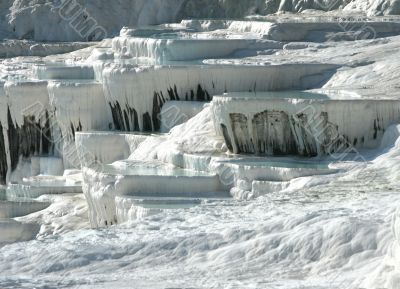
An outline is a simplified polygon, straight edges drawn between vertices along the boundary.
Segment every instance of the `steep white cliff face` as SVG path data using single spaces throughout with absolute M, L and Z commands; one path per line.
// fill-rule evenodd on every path
M 166 100 L 186 100 L 209 101 L 213 95 L 222 93 L 226 91 L 256 91 L 286 89 L 305 89 L 313 86 L 324 80 L 330 72 L 337 67 L 333 65 L 314 64 L 316 65 L 294 65 L 257 67 L 253 66 L 155 66 L 150 67 L 122 66 L 117 65 L 106 68 L 103 72 L 103 82 L 106 99 L 112 109 L 114 125 L 118 129 L 130 131 L 158 131 L 160 127 L 160 121 L 157 116 Z M 291 77 L 280 78 L 283 74 Z
M 379 99 L 381 100 L 363 99 L 356 95 L 352 99 L 342 96 L 338 98 L 324 94 L 313 94 L 289 92 L 281 93 L 246 93 L 226 94 L 222 96 L 214 96 L 212 103 L 214 114 L 214 121 L 216 128 L 225 139 L 229 149 L 235 153 L 246 153 L 276 155 L 292 154 L 310 156 L 330 154 L 334 152 L 343 152 L 347 150 L 378 147 L 386 130 L 391 124 L 400 122 L 400 104 L 398 100 Z

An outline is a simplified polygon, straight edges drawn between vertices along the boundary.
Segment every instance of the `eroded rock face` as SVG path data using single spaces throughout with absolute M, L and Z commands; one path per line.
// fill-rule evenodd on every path
M 36 121 L 34 117 L 25 117 L 24 122 L 22 126 L 17 126 L 19 125 L 12 122 L 10 111 L 8 114 L 9 122 L 8 136 L 10 145 L 11 167 L 12 171 L 17 167 L 20 157 L 28 158 L 35 155 L 54 155 L 54 141 L 52 136 L 50 120 L 48 111 L 46 114 L 46 121 L 42 123 L 40 121 Z
M 168 94 L 164 96 L 163 91 L 154 91 L 153 101 L 151 110 L 139 115 L 136 109 L 127 103 L 123 106 L 117 101 L 109 104 L 112 114 L 114 127 L 118 130 L 123 131 L 142 131 L 146 132 L 159 131 L 161 126 L 161 110 L 166 101 L 172 100 L 173 101 L 210 101 L 212 97 L 210 95 L 207 90 L 202 88 L 201 84 L 197 84 L 197 89 L 192 89 L 181 96 L 178 94 L 176 85 L 167 89 Z
M 1 184 L 5 184 L 6 182 L 6 177 L 8 169 L 7 159 L 6 154 L 6 150 L 4 138 L 3 129 L 3 124 L 0 123 L 0 182 Z
M 378 101 L 370 100 L 359 101 L 355 100 L 315 99 L 288 99 L 280 98 L 278 94 L 271 95 L 267 93 L 262 97 L 255 97 L 255 94 L 243 93 L 241 97 L 227 95 L 215 97 L 212 103 L 215 128 L 224 139 L 229 150 L 236 154 L 277 155 L 297 155 L 309 157 L 356 150 L 362 148 L 373 148 L 378 146 L 385 131 L 390 124 L 400 120 L 400 102 L 394 100 L 388 101 L 382 100 Z
M 51 122 L 50 113 L 46 111 L 42 120 L 38 120 L 33 116 L 25 116 L 22 124 L 15 123 L 12 119 L 10 111 L 8 109 L 8 128 L 5 130 L 1 129 L 0 138 L 1 136 L 0 147 L 0 182 L 5 184 L 7 173 L 10 173 L 16 170 L 21 160 L 30 160 L 31 157 L 36 156 L 53 156 L 55 153 L 56 140 L 53 134 L 54 130 Z
M 283 111 L 265 111 L 255 115 L 252 121 L 253 125 L 253 130 L 256 129 L 255 136 L 255 142 L 258 146 L 256 146 L 256 152 L 263 154 L 268 153 L 272 154 L 289 153 L 294 151 L 294 146 L 293 137 L 292 133 L 290 129 L 289 116 Z M 268 143 L 263 143 L 264 139 L 268 139 Z M 272 148 L 272 152 L 268 151 Z
M 103 76 L 103 85 L 106 99 L 111 109 L 114 127 L 118 130 L 127 131 L 159 131 L 161 123 L 160 113 L 165 101 L 212 101 L 212 96 L 229 91 L 265 91 L 273 89 L 285 89 L 304 88 L 315 85 L 326 79 L 327 75 L 336 69 L 336 65 L 315 64 L 303 65 L 291 65 L 256 67 L 239 66 L 235 67 L 225 66 L 211 66 L 207 67 L 193 66 L 160 67 L 139 69 L 135 67 L 122 67 L 116 66 L 105 69 Z M 288 76 L 281 81 L 277 81 L 282 74 Z M 308 80 L 307 76 L 314 76 L 313 80 Z
M 303 131 L 301 135 L 295 135 L 296 131 L 291 129 L 291 123 L 296 124 L 293 118 L 289 119 L 288 114 L 283 111 L 271 111 L 265 110 L 265 111 L 255 114 L 252 119 L 248 119 L 244 114 L 234 113 L 230 114 L 231 126 L 233 131 L 234 141 L 236 148 L 235 153 L 252 153 L 260 155 L 285 155 L 289 154 L 312 155 L 317 155 L 315 141 L 306 137 L 308 132 Z M 232 148 L 232 141 L 226 133 L 224 135 L 227 146 Z M 297 144 L 297 140 L 301 140 L 307 149 L 300 149 Z

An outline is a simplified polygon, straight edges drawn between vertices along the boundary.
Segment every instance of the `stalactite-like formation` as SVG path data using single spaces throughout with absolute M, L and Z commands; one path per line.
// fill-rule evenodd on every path
M 26 158 L 33 156 L 45 156 L 54 155 L 54 150 L 55 148 L 50 119 L 48 110 L 45 112 L 46 120 L 42 123 L 31 116 L 25 116 L 22 126 L 19 126 L 13 122 L 10 111 L 8 108 L 8 133 L 9 151 L 11 163 L 11 171 L 15 170 L 17 167 L 21 157 Z M 2 170 L 1 178 L 5 178 L 7 171 Z M 4 155 L 6 156 L 7 147 L 4 147 Z M 0 145 L 0 152 L 3 156 L 3 153 Z M 4 134 L 3 136 L 3 147 L 4 145 Z
M 7 159 L 5 143 L 4 138 L 3 129 L 3 125 L 0 121 L 0 184 L 5 184 L 6 182 L 6 177 L 8 169 Z
M 126 104 L 124 108 L 121 105 L 119 101 L 109 102 L 109 104 L 115 129 L 121 131 L 137 131 L 152 132 L 159 131 L 161 126 L 161 118 L 160 116 L 162 108 L 166 101 L 172 100 L 177 101 L 204 101 L 204 102 L 212 100 L 212 97 L 199 83 L 196 89 L 192 89 L 188 92 L 185 93 L 185 97 L 181 99 L 178 93 L 178 90 L 176 85 L 167 89 L 167 98 L 162 91 L 155 91 L 153 97 L 152 110 L 144 113 L 140 117 L 138 114 L 136 109 Z M 142 127 L 140 127 L 139 123 L 142 123 Z
M 237 113 L 230 114 L 231 124 L 233 132 L 236 149 L 235 153 L 249 153 L 263 155 L 276 155 L 299 154 L 297 148 L 295 139 L 290 128 L 289 119 L 288 115 L 282 111 L 269 111 L 265 111 L 257 114 L 256 113 L 251 121 L 251 127 L 249 127 L 249 120 L 245 115 Z M 227 139 L 227 132 L 224 133 L 226 143 L 229 143 L 228 148 L 232 147 L 230 138 Z

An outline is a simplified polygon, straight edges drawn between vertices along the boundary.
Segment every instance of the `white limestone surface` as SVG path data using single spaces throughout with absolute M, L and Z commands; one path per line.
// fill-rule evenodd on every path
M 141 144 L 147 140 L 153 140 L 162 138 L 162 134 L 151 134 L 136 132 L 132 133 L 128 132 L 108 131 L 86 131 L 84 132 L 76 132 L 75 137 L 75 143 L 82 166 L 90 167 L 91 166 L 101 164 L 109 164 L 119 160 L 127 159 Z
M 227 94 L 213 99 L 212 105 L 215 128 L 225 139 L 232 152 L 237 153 L 243 152 L 273 155 L 280 154 L 321 155 L 347 149 L 349 146 L 357 149 L 378 147 L 386 129 L 392 124 L 400 122 L 400 100 L 390 98 L 370 99 L 365 99 L 358 97 L 347 98 L 346 96 L 338 98 L 323 94 L 312 94 L 293 92 L 284 92 L 282 93 L 261 93 Z
M 111 225 L 118 223 L 116 212 L 115 197 L 124 195 L 149 197 L 160 196 L 198 196 L 207 197 L 222 190 L 222 186 L 217 175 L 204 172 L 200 172 L 185 170 L 158 162 L 128 161 L 123 161 L 108 165 L 103 165 L 92 168 L 83 168 L 83 175 L 84 180 L 83 189 L 89 205 L 89 215 L 92 226 L 97 227 L 101 227 Z
M 32 241 L 12 243 L 0 248 L 0 287 L 37 288 L 45 287 L 86 288 L 130 288 L 133 284 L 139 288 L 183 287 L 206 288 L 327 288 L 383 288 L 398 289 L 398 242 L 399 166 L 398 130 L 385 122 L 385 133 L 381 129 L 373 150 L 363 150 L 364 161 L 352 162 L 345 160 L 335 165 L 339 170 L 330 174 L 302 176 L 281 182 L 261 181 L 237 177 L 235 186 L 240 200 L 231 199 L 215 202 L 204 201 L 190 208 L 162 209 L 155 215 L 140 214 L 137 209 L 146 205 L 135 196 L 128 202 L 117 205 L 119 198 L 129 199 L 125 195 L 112 198 L 118 192 L 131 193 L 137 187 L 146 191 L 156 179 L 154 187 L 163 189 L 161 177 L 147 176 L 142 179 L 146 184 L 136 182 L 146 170 L 132 173 L 126 163 L 157 163 L 172 170 L 180 168 L 212 172 L 203 180 L 176 180 L 169 175 L 166 187 L 175 195 L 179 184 L 180 193 L 190 195 L 192 190 L 212 187 L 216 181 L 226 181 L 216 176 L 219 167 L 212 166 L 222 159 L 233 161 L 238 157 L 227 153 L 228 147 L 214 128 L 210 106 L 206 105 L 202 111 L 186 122 L 173 128 L 169 134 L 148 138 L 139 144 L 135 137 L 127 141 L 131 151 L 130 160 L 108 167 L 113 173 L 88 169 L 85 184 L 92 197 L 87 200 L 80 194 L 51 196 L 40 196 L 39 201 L 52 201 L 49 208 L 16 220 L 40 226 L 38 233 L 29 230 Z M 199 80 L 203 81 L 199 95 L 204 98 L 206 88 L 210 95 L 233 89 L 246 92 L 270 89 L 306 88 L 338 90 L 348 89 L 370 105 L 365 115 L 343 116 L 362 128 L 376 110 L 371 108 L 374 99 L 398 98 L 399 60 L 399 37 L 382 37 L 370 40 L 343 41 L 346 37 L 337 32 L 334 40 L 316 44 L 315 31 L 310 43 L 301 35 L 288 32 L 289 37 L 299 37 L 300 42 L 285 43 L 284 49 L 246 50 L 224 59 L 209 59 L 201 62 L 205 65 L 192 68 L 193 62 L 166 68 L 143 68 L 141 63 L 131 59 L 117 59 L 110 48 L 100 47 L 96 67 L 98 82 L 105 80 L 102 88 L 109 101 L 127 112 L 157 115 L 161 111 L 159 103 L 154 104 L 155 91 L 167 99 L 176 97 L 174 83 L 179 96 L 190 98 L 191 89 L 197 97 Z M 117 23 L 129 17 L 130 24 L 175 20 L 172 14 L 201 16 L 205 14 L 236 16 L 273 11 L 302 11 L 306 8 L 317 8 L 314 1 L 269 1 L 269 9 L 260 1 L 188 1 L 179 9 L 168 1 L 136 1 L 134 13 L 122 1 L 84 1 L 85 5 L 101 8 L 96 15 L 119 15 L 118 22 L 112 17 L 101 17 L 108 29 L 118 32 Z M 42 27 L 41 15 L 47 15 L 48 1 L 21 0 L 16 2 L 10 19 L 19 36 L 58 37 L 65 39 L 76 36 L 56 15 L 48 23 L 58 23 Z M 241 36 L 260 37 L 270 31 L 271 24 L 261 25 L 266 18 L 260 17 L 256 24 L 232 23 L 231 31 L 227 31 L 227 21 L 198 21 L 199 37 Z M 30 79 L 30 65 L 41 60 L 37 58 L 2 60 L 0 76 L 4 79 Z M 61 184 L 67 189 L 69 181 L 76 184 L 74 178 L 38 176 L 25 180 L 38 196 L 45 192 L 56 193 L 54 185 Z M 369 13 L 395 13 L 397 1 L 356 1 L 348 3 Z M 305 11 L 302 15 L 282 14 L 271 18 L 300 22 L 317 12 Z M 88 50 L 55 57 L 78 62 L 89 56 Z M 16 99 L 35 99 L 38 90 L 33 87 L 20 90 Z M 311 28 L 321 26 L 323 35 L 329 32 L 322 17 L 314 18 Z M 88 218 L 89 211 L 96 222 L 110 227 L 91 230 Z M 9 242 L 21 240 L 17 224 L 13 223 Z M 104 159 L 118 157 L 108 148 L 97 153 Z M 165 25 L 169 30 L 190 29 L 181 24 Z M 78 124 L 79 109 L 75 109 L 68 117 Z M 383 102 L 385 116 L 395 108 Z M 348 11 L 347 3 L 338 0 L 337 5 Z M 297 25 L 275 25 L 273 30 Z M 381 18 L 383 22 L 391 23 L 397 19 Z M 329 18 L 346 15 L 342 10 Z M 114 118 L 125 118 L 124 113 L 114 114 Z M 266 174 L 256 168 L 257 178 Z M 202 196 L 211 197 L 215 192 L 211 190 Z M 21 166 L 20 174 L 31 171 Z M 262 66 L 255 72 L 250 72 L 255 65 Z M 219 64 L 228 64 L 229 69 L 222 69 Z M 256 88 L 252 79 L 259 77 Z M 12 114 L 13 119 L 17 118 L 17 108 Z M 147 117 L 141 128 L 148 127 Z M 285 31 L 280 31 L 277 36 L 287 35 Z M 217 69 L 203 69 L 211 65 Z M 154 129 L 155 118 L 150 118 Z M 352 133 L 357 131 L 349 124 Z M 229 188 L 222 186 L 227 194 Z
M 196 40 L 196 35 L 182 36 L 178 35 L 169 39 L 144 38 L 126 37 L 118 37 L 113 39 L 113 50 L 117 53 L 119 57 L 126 58 L 146 58 L 151 60 L 156 64 L 167 64 L 176 61 L 187 61 L 198 60 L 206 58 L 220 58 L 227 57 L 239 50 L 253 50 L 280 49 L 283 45 L 277 42 L 258 39 L 214 39 L 212 34 L 202 36 L 204 37 Z
M 217 0 L 197 1 L 169 0 L 165 1 L 155 0 L 148 1 L 120 0 L 117 4 L 104 0 L 98 1 L 90 0 L 77 3 L 72 1 L 60 2 L 41 2 L 26 0 L 4 0 L 2 4 L 2 19 L 0 23 L 1 37 L 10 38 L 29 38 L 41 41 L 59 41 L 98 40 L 99 38 L 116 36 L 123 26 L 140 26 L 178 21 L 182 19 L 193 18 L 239 18 L 249 15 L 260 14 L 264 15 L 279 12 L 301 12 L 310 9 L 325 11 L 340 9 L 337 13 L 343 14 L 356 12 L 371 15 L 398 14 L 400 9 L 398 0 L 375 0 L 371 1 L 357 0 L 348 1 L 342 0 L 335 1 L 319 0 L 306 1 L 288 0 L 264 1 L 249 0 L 231 1 Z
M 0 228 L 1 232 L 0 239 L 0 246 L 3 246 L 7 244 L 24 241 L 28 241 L 34 239 L 39 232 L 40 226 L 33 224 L 24 224 L 11 219 L 0 219 Z
M 146 125 L 153 129 L 157 123 L 151 118 L 155 116 L 154 111 L 160 110 L 160 102 L 168 100 L 210 100 L 213 95 L 220 94 L 227 91 L 260 91 L 292 89 L 305 89 L 313 87 L 326 79 L 338 66 L 326 64 L 307 64 L 295 65 L 247 66 L 203 66 L 139 67 L 128 65 L 114 65 L 103 69 L 103 84 L 107 103 L 120 107 L 129 116 L 124 127 L 134 128 L 138 126 L 140 130 L 144 130 L 144 114 L 148 113 L 152 123 Z M 133 108 L 138 118 L 130 116 Z
M 186 122 L 191 118 L 198 114 L 204 107 L 204 102 L 184 101 L 167 101 L 163 106 L 160 115 L 161 121 L 161 125 L 160 132 L 166 133 L 176 126 L 182 124 Z
M 4 89 L 6 93 L 12 121 L 17 125 L 21 127 L 24 122 L 24 116 L 35 116 L 35 121 L 42 122 L 46 121 L 45 111 L 50 109 L 49 96 L 47 90 L 47 81 L 9 81 L 4 84 Z

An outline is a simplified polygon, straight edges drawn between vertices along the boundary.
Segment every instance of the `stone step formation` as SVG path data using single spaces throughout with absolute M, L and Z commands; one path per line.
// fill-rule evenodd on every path
M 185 20 L 180 23 L 143 28 L 123 28 L 119 37 L 99 43 L 87 56 L 74 60 L 63 57 L 3 65 L 8 77 L 0 86 L 0 181 L 9 186 L 1 204 L 4 219 L 44 209 L 48 204 L 31 201 L 45 194 L 81 193 L 82 183 L 68 183 L 68 176 L 55 181 L 42 175 L 62 175 L 63 170 L 78 169 L 83 171 L 83 191 L 89 204 L 89 216 L 93 227 L 108 226 L 154 214 L 163 210 L 188 209 L 208 201 L 223 202 L 232 198 L 247 199 L 286 189 L 290 180 L 307 176 L 331 174 L 339 171 L 329 166 L 329 156 L 354 149 L 359 150 L 377 148 L 387 128 L 400 120 L 400 100 L 395 97 L 378 98 L 368 95 L 368 89 L 351 91 L 347 88 L 323 90 L 323 86 L 338 70 L 352 67 L 341 62 L 304 60 L 273 63 L 258 56 L 279 55 L 291 50 L 320 48 L 329 43 L 383 38 L 400 33 L 400 21 L 395 18 L 382 22 L 372 18 L 364 19 L 369 29 L 352 21 L 340 23 L 332 18 L 315 18 L 311 16 L 292 20 L 267 17 L 249 20 Z M 195 133 L 206 135 L 204 142 L 222 143 L 222 149 L 205 151 L 201 144 L 185 139 L 185 129 L 189 130 L 193 116 L 205 124 Z M 54 160 L 53 165 L 37 164 L 37 158 Z M 27 203 L 16 203 L 11 199 L 26 198 Z M 4 226 L 21 226 L 7 221 Z M 351 32 L 342 29 L 352 24 Z M 206 109 L 210 114 L 199 117 Z M 180 140 L 173 143 L 172 136 Z
M 3 232 L 0 236 L 0 244 L 2 245 L 19 241 L 25 241 L 33 239 L 40 231 L 40 225 L 32 222 L 27 222 L 16 220 L 14 218 L 23 217 L 46 209 L 52 204 L 51 199 L 43 199 L 40 197 L 44 195 L 75 194 L 82 194 L 82 183 L 74 181 L 74 176 L 69 176 L 56 178 L 49 176 L 38 176 L 25 179 L 17 184 L 8 184 L 8 186 L 0 189 L 0 229 Z

